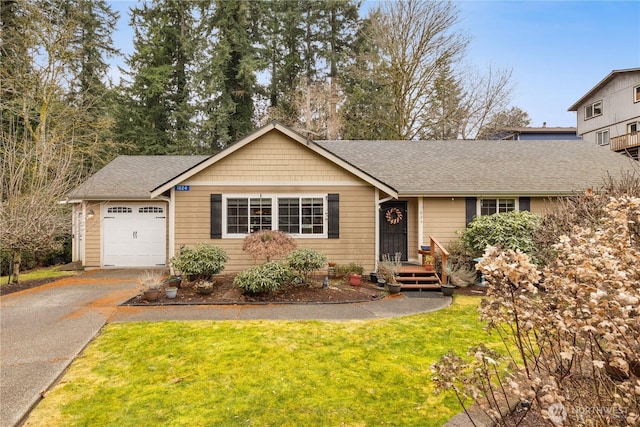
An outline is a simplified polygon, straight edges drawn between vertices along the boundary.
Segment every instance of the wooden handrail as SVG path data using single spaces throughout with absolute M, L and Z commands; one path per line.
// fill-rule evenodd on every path
M 435 261 L 436 248 L 438 248 L 441 254 L 441 279 L 442 283 L 447 283 L 447 262 L 449 253 L 442 245 L 439 241 L 432 236 L 429 236 L 430 240 L 430 254 Z

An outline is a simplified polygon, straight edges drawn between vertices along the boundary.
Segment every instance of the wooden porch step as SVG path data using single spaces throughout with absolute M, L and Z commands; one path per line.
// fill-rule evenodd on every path
M 402 285 L 401 289 L 440 289 L 441 281 L 436 272 L 432 270 L 430 271 L 425 270 L 424 267 L 416 265 L 405 265 L 401 267 L 396 280 Z
M 420 290 L 435 290 L 439 291 L 441 288 L 440 284 L 407 284 L 403 283 L 402 285 L 401 283 L 401 290 L 419 289 Z

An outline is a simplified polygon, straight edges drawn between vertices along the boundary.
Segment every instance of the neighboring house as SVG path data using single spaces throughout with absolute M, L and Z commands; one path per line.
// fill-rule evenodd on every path
M 454 241 L 474 216 L 514 210 L 543 211 L 553 197 L 569 195 L 601 184 L 606 175 L 618 176 L 637 167 L 637 162 L 599 146 L 578 141 L 538 141 L 530 145 L 511 141 L 313 141 L 275 122 L 261 128 L 214 156 L 120 156 L 73 191 L 68 200 L 74 207 L 74 259 L 82 261 L 84 268 L 164 266 L 181 247 L 206 242 L 223 247 L 229 255 L 226 271 L 237 272 L 254 264 L 252 257 L 242 251 L 243 237 L 258 229 L 277 229 L 290 233 L 301 247 L 315 248 L 339 263 L 358 262 L 371 271 L 382 254 L 401 252 L 403 260 L 418 261 L 420 245 L 428 245 L 432 235 L 443 244 Z
M 497 131 L 495 135 L 492 139 L 511 140 L 581 140 L 582 138 L 576 134 L 577 129 L 574 127 L 547 127 L 546 123 L 541 127 L 523 127 L 505 128 Z
M 585 141 L 603 145 L 609 145 L 612 151 L 623 152 L 638 160 L 638 147 L 640 147 L 639 129 L 640 125 L 640 68 L 629 68 L 631 69 L 614 70 L 567 110 L 577 112 L 577 132 Z

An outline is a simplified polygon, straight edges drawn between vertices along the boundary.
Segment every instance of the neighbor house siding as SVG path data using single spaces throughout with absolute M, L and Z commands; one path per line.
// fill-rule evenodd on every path
M 87 205 L 86 212 L 93 210 L 94 214 L 92 218 L 86 218 L 85 227 L 85 257 L 84 268 L 97 268 L 101 267 L 101 240 L 102 210 L 102 203 L 96 202 L 89 202 Z

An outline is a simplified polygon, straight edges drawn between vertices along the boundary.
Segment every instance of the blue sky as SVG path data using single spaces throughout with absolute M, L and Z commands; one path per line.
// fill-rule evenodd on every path
M 544 121 L 549 126 L 576 126 L 575 113 L 566 111 L 570 106 L 613 70 L 640 67 L 640 1 L 529 1 L 491 1 L 467 0 L 456 2 L 460 11 L 459 28 L 472 38 L 465 59 L 477 70 L 484 72 L 490 67 L 512 69 L 512 82 L 515 86 L 511 104 L 529 113 L 532 126 L 542 126 Z M 132 31 L 129 27 L 128 9 L 137 2 L 111 0 L 110 4 L 121 13 L 118 31 L 113 37 L 117 45 L 125 54 L 132 51 Z M 367 0 L 365 7 L 376 6 L 377 0 Z

